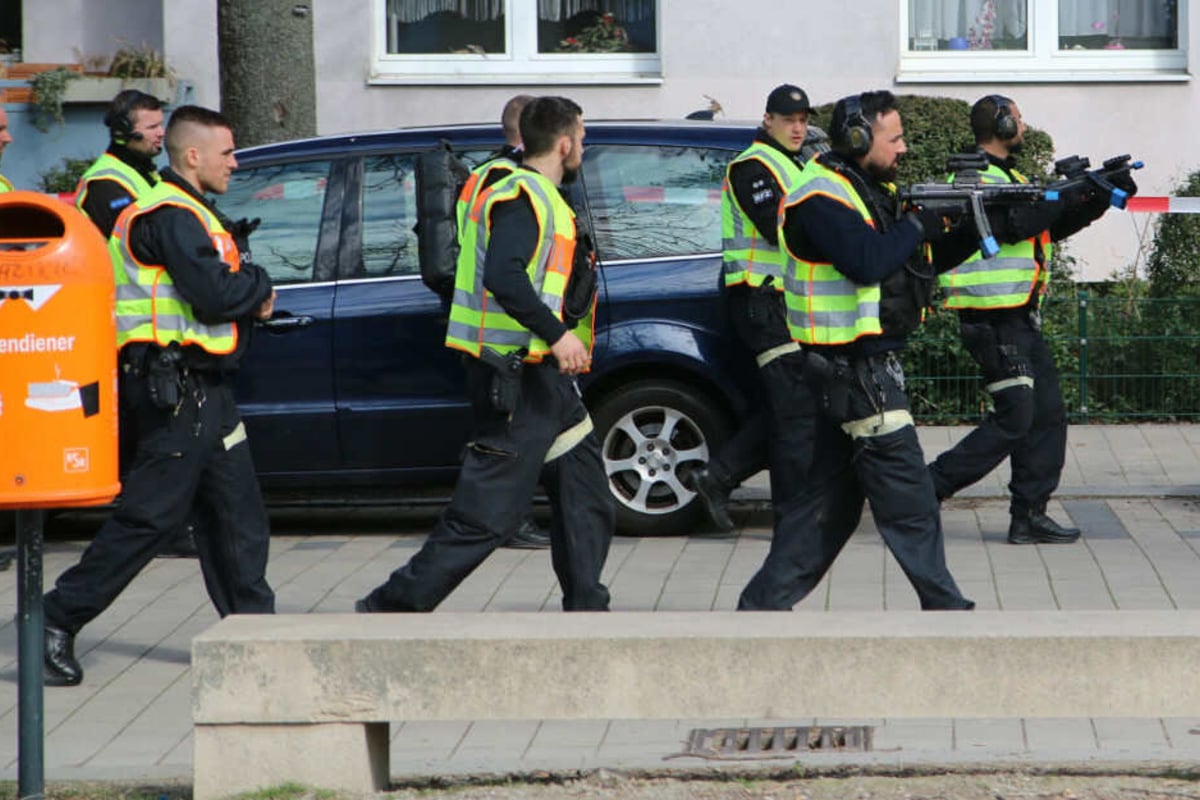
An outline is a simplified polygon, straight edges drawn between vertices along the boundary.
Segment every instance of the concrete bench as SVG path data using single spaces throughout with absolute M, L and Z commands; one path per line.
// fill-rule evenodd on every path
M 428 615 L 294 615 L 229 617 L 193 640 L 195 800 L 207 800 L 290 781 L 328 789 L 366 793 L 386 790 L 389 779 L 389 720 L 779 719 L 940 717 L 1154 717 L 1200 715 L 1200 611 L 1118 612 L 879 612 L 847 613 L 625 612 L 605 614 L 517 613 L 439 613 Z

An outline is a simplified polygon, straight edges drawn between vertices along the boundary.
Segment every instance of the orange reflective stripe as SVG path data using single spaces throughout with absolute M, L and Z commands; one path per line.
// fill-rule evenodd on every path
M 553 239 L 550 256 L 546 268 L 547 272 L 555 272 L 569 277 L 573 264 L 573 241 L 560 234 L 556 233 Z

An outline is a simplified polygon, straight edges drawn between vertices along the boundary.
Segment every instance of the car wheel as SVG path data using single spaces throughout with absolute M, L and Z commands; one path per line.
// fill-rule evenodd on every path
M 702 392 L 680 382 L 646 380 L 605 395 L 596 403 L 593 415 L 609 485 L 616 502 L 616 532 L 638 536 L 683 534 L 691 531 L 703 513 L 694 493 L 684 486 L 688 473 L 706 464 L 717 444 L 727 438 L 730 426 L 722 410 Z

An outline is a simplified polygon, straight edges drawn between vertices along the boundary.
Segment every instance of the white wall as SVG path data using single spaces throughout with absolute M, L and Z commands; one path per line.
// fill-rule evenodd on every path
M 367 84 L 371 63 L 371 3 L 367 0 L 313 0 L 319 132 L 334 133 L 411 125 L 495 120 L 504 101 L 516 91 L 562 93 L 577 99 L 591 118 L 676 118 L 705 105 L 704 94 L 719 99 L 731 119 L 759 119 L 767 91 L 784 80 L 802 85 L 817 104 L 857 91 L 887 87 L 898 93 L 951 96 L 971 101 L 986 93 L 1002 92 L 1016 99 L 1027 122 L 1052 134 L 1061 156 L 1079 152 L 1098 162 L 1113 154 L 1130 152 L 1148 164 L 1137 176 L 1143 194 L 1167 194 L 1184 174 L 1200 167 L 1200 159 L 1183 139 L 1200 125 L 1200 91 L 1194 83 L 1032 84 L 895 84 L 899 52 L 899 4 L 892 0 L 829 4 L 761 0 L 663 0 L 662 24 L 664 77 L 660 86 L 371 86 Z M 198 102 L 217 105 L 215 0 L 161 0 L 166 7 L 166 53 L 184 76 L 196 81 Z M 1151 218 L 1114 212 L 1071 240 L 1069 252 L 1081 262 L 1080 277 L 1100 280 L 1133 261 L 1139 249 L 1134 220 L 1144 223 Z M 1200 15 L 1189 14 L 1190 71 L 1195 73 L 1200 45 Z
M 148 47 L 163 52 L 163 0 L 22 0 L 22 57 L 25 62 L 48 63 L 75 63 L 82 57 L 104 55 L 111 57 L 121 46 Z

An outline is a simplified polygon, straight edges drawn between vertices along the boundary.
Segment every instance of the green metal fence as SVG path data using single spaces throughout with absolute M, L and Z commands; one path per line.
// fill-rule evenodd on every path
M 1104 295 L 1080 289 L 1073 299 L 1062 292 L 1043 305 L 1043 328 L 1058 365 L 1064 398 L 1072 422 L 1111 422 L 1191 420 L 1200 418 L 1200 297 L 1135 298 Z M 935 314 L 911 342 L 905 361 L 914 413 L 920 422 L 943 424 L 976 422 L 987 410 L 987 396 L 982 392 L 976 365 L 959 343 L 956 315 L 942 311 Z

